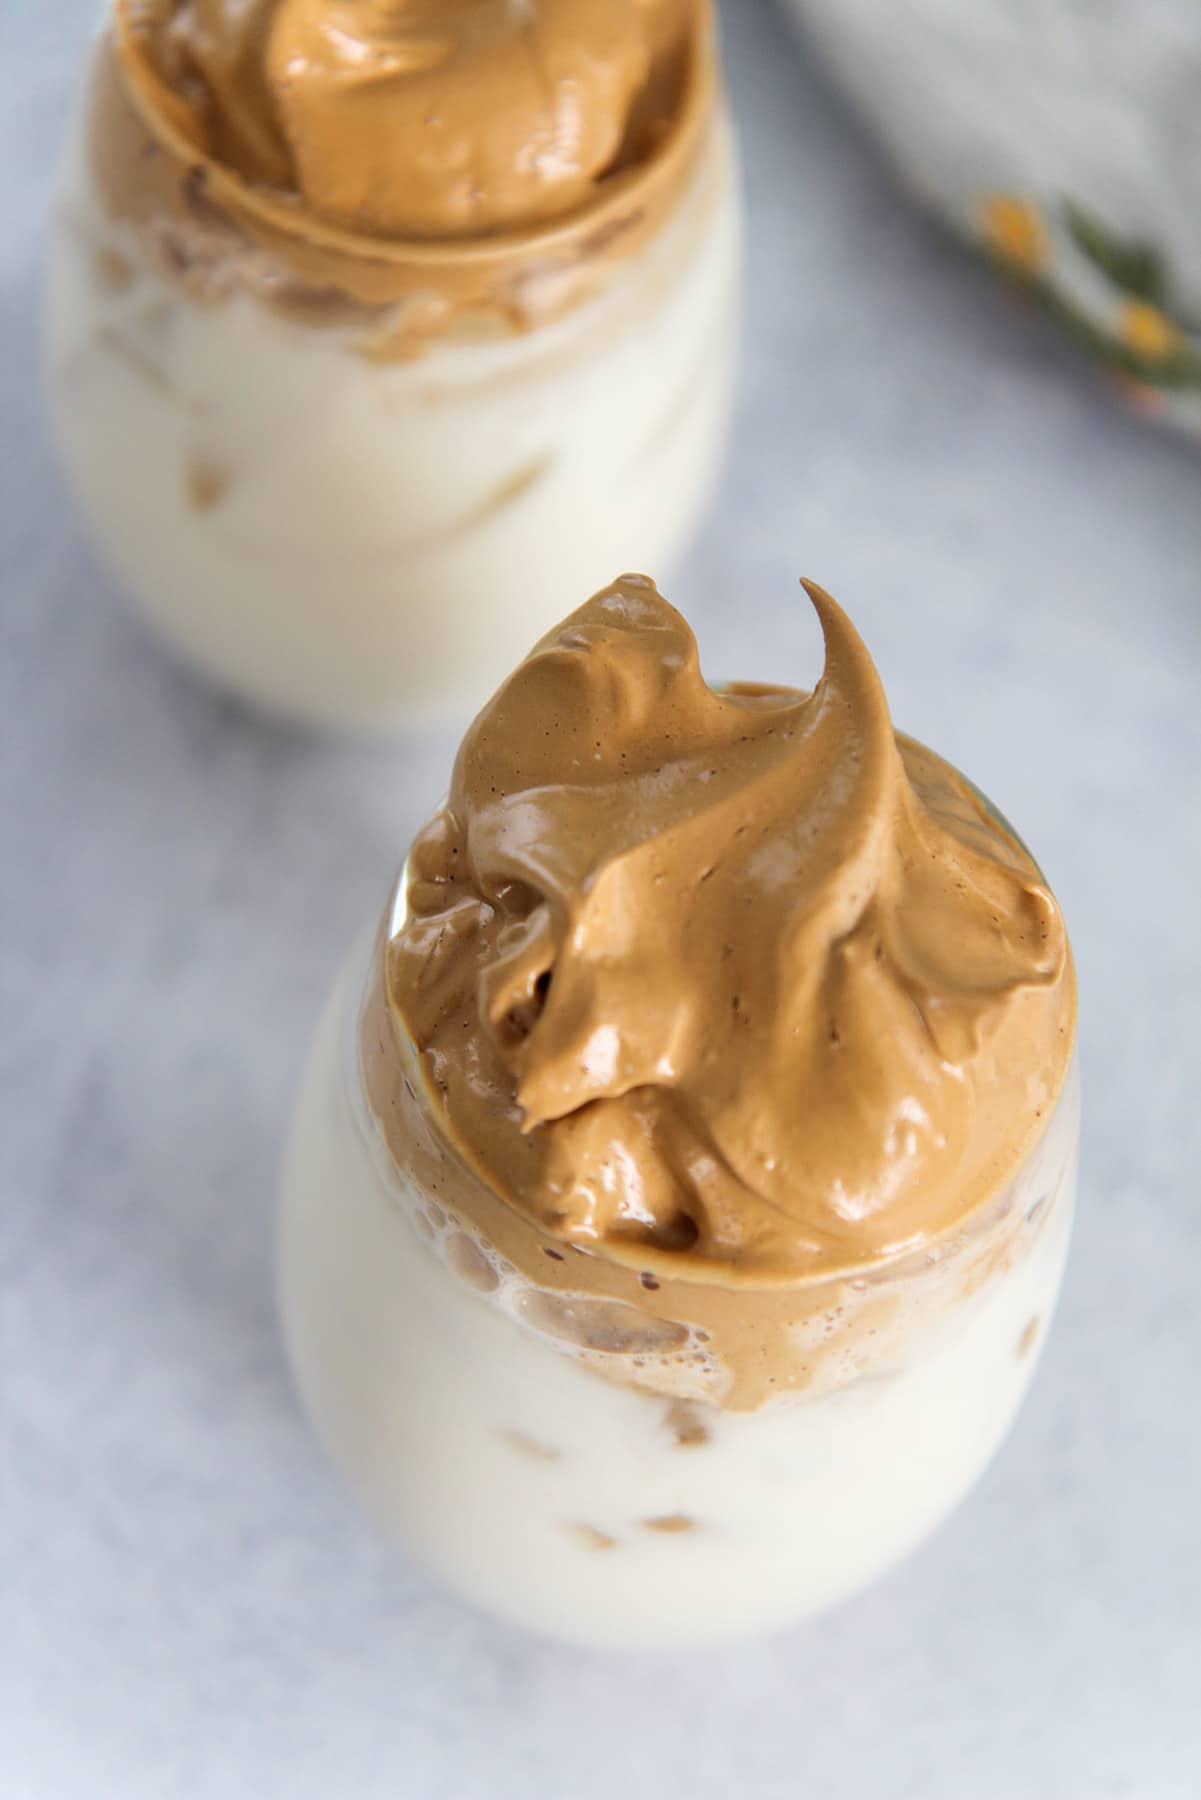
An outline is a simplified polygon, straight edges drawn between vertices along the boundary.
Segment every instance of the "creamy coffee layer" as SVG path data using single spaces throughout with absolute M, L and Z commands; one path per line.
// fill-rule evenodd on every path
M 656 1255 L 753 1279 L 810 1274 L 892 1256 L 955 1224 L 1003 1183 L 1030 1145 L 1062 1082 L 1071 1046 L 1072 981 L 1060 912 L 1029 855 L 942 761 L 895 737 L 879 679 L 848 619 L 821 590 L 810 588 L 826 637 L 826 669 L 813 695 L 763 688 L 714 691 L 702 679 L 693 635 L 647 580 L 626 576 L 545 638 L 467 732 L 446 804 L 412 846 L 408 922 L 391 949 L 392 997 L 441 1104 L 448 1132 L 487 1181 L 545 1231 L 623 1259 Z
M 113 213 L 154 227 L 166 253 L 212 296 L 235 280 L 284 305 L 302 295 L 316 317 L 323 302 L 372 308 L 407 303 L 406 337 L 437 331 L 465 311 L 485 309 L 518 326 L 531 325 L 584 297 L 611 262 L 634 251 L 668 214 L 695 160 L 713 94 L 713 24 L 708 0 L 453 0 L 391 6 L 372 0 L 189 0 L 118 0 L 92 100 L 93 159 Z
M 1021 1254 L 1021 1222 L 1045 1205 L 1038 1144 L 1067 1076 L 1074 1041 L 1075 979 L 1060 912 L 1031 856 L 997 815 L 947 763 L 894 732 L 877 672 L 844 613 L 817 587 L 808 588 L 825 632 L 826 667 L 813 693 L 748 684 L 715 691 L 703 680 L 692 632 L 645 578 L 627 575 L 546 636 L 480 715 L 461 745 L 447 802 L 413 844 L 403 922 L 382 946 L 362 1026 L 367 1092 L 402 1177 L 477 1229 L 483 1242 L 550 1296 L 532 1323 L 582 1347 L 697 1363 L 695 1392 L 741 1406 L 813 1381 L 819 1360 L 898 1325 L 897 1282 L 942 1304 Z
M 678 89 L 691 7 L 682 0 L 272 0 L 164 0 L 127 8 L 132 41 L 160 86 L 163 109 L 174 116 L 197 149 L 257 184 L 295 194 L 312 215 L 371 234 L 443 236 L 530 224 L 577 207 L 619 163 L 643 160 L 666 118 L 647 113 L 648 90 L 665 107 Z

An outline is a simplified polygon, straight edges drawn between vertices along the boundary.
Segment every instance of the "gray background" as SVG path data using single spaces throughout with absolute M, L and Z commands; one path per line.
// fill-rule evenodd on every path
M 818 642 L 795 585 L 804 570 L 844 598 L 876 652 L 899 722 L 967 769 L 1020 825 L 1061 893 L 1080 962 L 1087 1117 L 1080 1224 L 1061 1312 L 1034 1394 L 995 1467 L 942 1534 L 876 1589 L 828 1618 L 767 1643 L 667 1662 L 571 1654 L 477 1619 L 374 1540 L 323 1466 L 302 1424 L 279 1353 L 270 1290 L 270 1203 L 281 1125 L 307 1035 L 343 946 L 380 902 L 412 827 L 440 793 L 451 738 L 394 750 L 341 747 L 271 726 L 194 685 L 126 620 L 82 541 L 45 443 L 35 355 L 40 239 L 56 145 L 93 6 L 81 0 L 6 0 L 0 70 L 0 502 L 3 986 L 0 1789 L 8 1800 L 274 1796 L 442 1800 L 847 1797 L 1185 1797 L 1201 1792 L 1198 1374 L 1201 916 L 1201 456 L 1122 413 L 1086 367 L 909 207 L 775 14 L 749 0 L 726 5 L 729 66 L 743 131 L 750 206 L 746 377 L 724 489 L 702 539 L 670 590 L 696 621 L 710 671 L 806 681 L 816 674 Z

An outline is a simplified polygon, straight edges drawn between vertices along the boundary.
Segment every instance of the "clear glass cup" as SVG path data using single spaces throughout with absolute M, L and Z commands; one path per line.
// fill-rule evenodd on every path
M 114 0 L 92 57 L 63 164 L 51 229 L 46 332 L 48 398 L 61 456 L 99 548 L 135 605 L 170 644 L 211 677 L 280 712 L 338 727 L 388 729 L 468 712 L 560 613 L 563 593 L 588 592 L 622 568 L 668 565 L 690 535 L 710 493 L 727 424 L 737 332 L 739 197 L 712 16 L 699 5 L 686 78 L 671 128 L 642 168 L 601 184 L 596 201 L 548 227 L 463 242 L 367 240 L 315 225 L 300 238 L 277 202 L 196 153 L 133 74 L 123 50 L 131 0 Z
M 1071 1231 L 1080 1103 L 1075 1059 L 1041 1135 L 1009 1182 L 955 1230 L 891 1261 L 787 1290 L 739 1290 L 749 1318 L 786 1318 L 808 1383 L 746 1411 L 724 1405 L 722 1370 L 678 1294 L 616 1268 L 607 1294 L 573 1276 L 573 1252 L 531 1226 L 520 1268 L 432 1182 L 422 1189 L 401 1173 L 388 1141 L 399 1125 L 453 1156 L 425 1093 L 413 1047 L 394 1026 L 385 987 L 385 948 L 404 920 L 403 881 L 376 938 L 359 945 L 325 1010 L 299 1094 L 282 1176 L 278 1279 L 285 1337 L 301 1392 L 321 1440 L 373 1515 L 419 1561 L 467 1599 L 505 1619 L 584 1646 L 644 1648 L 688 1647 L 780 1626 L 827 1608 L 872 1580 L 923 1539 L 968 1490 L 1003 1439 L 1029 1384 L 1054 1308 Z

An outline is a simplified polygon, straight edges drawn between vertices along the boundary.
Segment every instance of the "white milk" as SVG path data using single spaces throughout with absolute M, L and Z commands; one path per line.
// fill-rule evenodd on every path
M 764 1630 L 821 1610 L 863 1586 L 920 1541 L 966 1493 L 1002 1439 L 1027 1387 L 1055 1302 L 1072 1220 L 1078 1111 L 1074 1073 L 1048 1129 L 1010 1190 L 1023 1215 L 1015 1251 L 970 1293 L 921 1280 L 889 1339 L 813 1392 L 783 1397 L 750 1414 L 672 1400 L 682 1384 L 667 1370 L 660 1394 L 607 1378 L 521 1316 L 522 1278 L 494 1272 L 458 1225 L 404 1186 L 366 1106 L 357 1058 L 362 956 L 336 991 L 317 1036 L 296 1110 L 282 1184 L 279 1275 L 284 1331 L 301 1390 L 321 1438 L 373 1515 L 421 1562 L 469 1600 L 506 1619 L 584 1646 L 676 1648 Z

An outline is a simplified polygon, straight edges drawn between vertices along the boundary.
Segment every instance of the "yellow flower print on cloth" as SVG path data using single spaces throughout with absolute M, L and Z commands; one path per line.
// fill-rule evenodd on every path
M 1047 263 L 1048 239 L 1038 207 L 1029 198 L 1008 194 L 987 196 L 980 209 L 980 230 L 985 244 L 998 261 L 1029 276 L 1041 273 Z
M 1148 302 L 1139 300 L 1129 300 L 1124 303 L 1119 313 L 1119 339 L 1131 353 L 1147 361 L 1163 361 L 1177 354 L 1182 346 L 1182 334 L 1173 323 L 1160 309 Z
M 969 233 L 998 265 L 1017 280 L 1081 343 L 1115 372 L 1128 396 L 1143 410 L 1156 411 L 1195 433 L 1201 433 L 1201 320 L 1190 326 L 1172 313 L 1169 281 L 1162 259 L 1153 246 L 1117 236 L 1091 210 L 1071 202 L 1050 206 L 1020 192 L 990 192 L 978 198 L 968 222 Z

